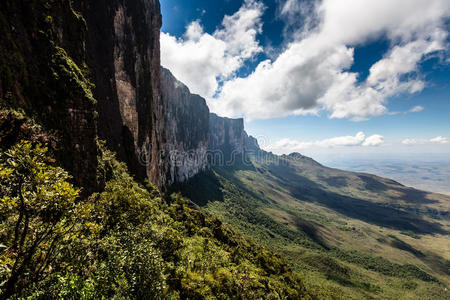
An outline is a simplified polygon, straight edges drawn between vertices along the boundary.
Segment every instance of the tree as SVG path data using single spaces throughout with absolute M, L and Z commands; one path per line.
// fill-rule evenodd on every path
M 66 248 L 78 233 L 79 217 L 88 213 L 86 207 L 77 204 L 79 190 L 75 188 L 68 182 L 70 178 L 67 172 L 60 168 L 52 165 L 53 160 L 47 156 L 47 148 L 39 144 L 35 146 L 28 142 L 20 142 L 9 150 L 0 154 L 0 284 L 1 292 L 0 299 L 5 299 L 20 292 L 28 284 L 39 282 L 51 273 L 52 269 Z

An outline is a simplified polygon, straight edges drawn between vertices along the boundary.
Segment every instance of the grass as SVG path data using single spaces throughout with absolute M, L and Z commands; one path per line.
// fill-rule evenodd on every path
M 218 168 L 198 176 L 179 189 L 209 212 L 235 228 L 245 235 L 271 248 L 285 257 L 302 276 L 308 289 L 321 299 L 438 299 L 448 297 L 449 273 L 450 238 L 447 233 L 448 220 L 445 216 L 449 206 L 449 197 L 423 192 L 404 187 L 393 181 L 366 174 L 357 174 L 330 169 L 307 161 L 288 161 L 285 166 L 266 164 L 254 159 L 254 167 L 242 168 Z

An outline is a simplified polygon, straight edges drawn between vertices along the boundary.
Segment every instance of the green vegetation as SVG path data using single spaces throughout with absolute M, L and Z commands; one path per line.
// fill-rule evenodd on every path
M 81 212 L 75 203 L 78 193 L 76 189 L 67 182 L 68 174 L 60 168 L 51 166 L 45 163 L 47 149 L 37 145 L 34 149 L 30 143 L 22 143 L 0 156 L 0 183 L 2 192 L 0 205 L 1 225 L 0 230 L 2 253 L 1 258 L 0 281 L 3 282 L 4 297 L 10 297 L 14 292 L 43 279 L 49 271 L 49 266 L 58 259 L 70 241 L 70 237 L 77 234 L 76 219 Z
M 409 232 L 401 231 L 400 233 L 404 235 L 409 236 L 415 239 L 420 239 L 420 235 L 419 237 L 418 235 L 413 233 L 414 232 Z
M 424 233 L 427 227 L 415 228 L 422 234 L 390 228 L 391 221 L 384 227 L 369 223 L 371 219 L 362 214 L 359 220 L 330 210 L 332 193 L 321 194 L 310 186 L 307 180 L 289 181 L 294 175 L 280 169 L 255 163 L 256 167 L 216 169 L 198 176 L 180 188 L 184 194 L 208 211 L 210 215 L 179 194 L 162 194 L 150 184 L 135 182 L 123 164 L 99 140 L 96 179 L 102 187 L 98 192 L 85 196 L 72 183 L 71 176 L 61 168 L 53 155 L 53 148 L 42 145 L 53 140 L 36 122 L 27 118 L 24 112 L 3 109 L 0 113 L 0 136 L 1 140 L 0 165 L 0 285 L 3 298 L 66 298 L 75 299 L 120 298 L 203 299 L 207 298 L 280 299 L 316 298 L 321 299 L 437 299 L 446 297 L 445 285 L 448 281 L 448 254 L 437 252 L 445 247 L 446 237 L 439 234 L 439 226 L 433 225 L 427 229 L 437 229 L 435 236 Z M 433 224 L 433 219 L 423 219 L 422 224 Z M 436 245 L 435 252 L 425 246 Z M 314 195 L 321 205 L 311 201 Z M 438 210 L 439 206 L 433 203 L 431 209 Z M 298 192 L 303 184 L 301 199 Z M 253 242 L 249 238 L 256 240 L 265 247 Z
M 230 168 L 218 168 L 195 178 L 179 189 L 183 194 L 163 194 L 147 182 L 136 182 L 124 166 L 100 140 L 95 148 L 95 101 L 81 43 L 87 30 L 84 18 L 73 10 L 68 0 L 54 1 L 37 0 L 29 2 L 28 19 L 8 17 L 21 14 L 21 1 L 4 0 L 9 16 L 0 12 L 0 33 L 3 45 L 0 49 L 0 255 L 0 299 L 304 299 L 444 299 L 449 297 L 450 258 L 448 229 L 450 218 L 448 197 L 409 189 L 392 181 L 365 174 L 354 174 L 326 168 L 303 156 L 284 156 L 281 164 L 268 163 L 256 157 L 252 158 L 254 166 L 241 165 Z M 80 155 L 77 161 L 63 161 L 65 152 L 73 151 L 74 134 L 79 140 L 90 134 L 93 160 Z M 63 167 L 73 163 L 90 175 L 81 188 Z M 79 162 L 87 162 L 94 172 L 90 172 Z M 22 36 L 13 38 L 11 27 Z M 279 158 L 266 153 L 275 163 Z
M 292 271 L 288 263 L 272 252 L 242 237 L 216 218 L 209 217 L 179 194 L 165 195 L 149 184 L 145 186 L 135 182 L 128 173 L 124 164 L 117 161 L 113 153 L 105 149 L 104 143 L 99 142 L 98 179 L 106 183 L 104 189 L 84 199 L 80 197 L 80 190 L 72 186 L 70 176 L 58 166 L 47 148 L 41 144 L 22 141 L 0 153 L 0 276 L 1 298 L 44 298 L 95 299 L 99 298 L 166 299 L 242 298 L 247 299 L 309 299 L 298 274 Z
M 335 254 L 336 257 L 348 262 L 359 265 L 368 270 L 378 272 L 384 275 L 402 278 L 412 278 L 430 282 L 436 282 L 437 279 L 423 271 L 416 266 L 410 264 L 402 265 L 392 263 L 387 260 L 380 257 L 373 257 L 369 255 L 356 251 L 349 251 L 345 252 L 341 251 L 337 251 Z
M 54 76 L 55 80 L 68 83 L 65 89 L 72 94 L 71 97 L 82 97 L 88 99 L 91 103 L 95 105 L 96 101 L 93 96 L 91 88 L 94 88 L 93 84 L 88 81 L 80 69 L 74 61 L 70 57 L 63 48 L 55 46 L 55 52 L 52 57 L 50 66 Z
M 435 219 L 422 211 L 434 210 L 440 215 L 444 215 L 447 203 L 440 195 L 428 194 L 403 187 L 391 181 L 368 175 L 350 173 L 326 168 L 310 160 L 298 160 L 287 158 L 280 164 L 268 163 L 253 156 L 253 167 L 240 168 L 236 167 L 216 168 L 194 178 L 177 189 L 213 215 L 217 216 L 242 233 L 265 245 L 289 260 L 295 270 L 300 273 L 308 291 L 319 299 L 438 299 L 447 297 L 449 292 L 446 288 L 450 280 L 448 269 L 450 253 L 444 251 L 449 238 L 445 233 L 445 218 Z M 422 243 L 425 238 L 429 243 Z

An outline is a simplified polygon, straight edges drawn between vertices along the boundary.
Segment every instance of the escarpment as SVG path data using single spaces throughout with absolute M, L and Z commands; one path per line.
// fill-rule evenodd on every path
M 106 141 L 108 148 L 117 152 L 119 158 L 126 162 L 131 172 L 139 178 L 146 178 L 161 187 L 165 185 L 168 166 L 164 153 L 166 135 L 160 85 L 160 55 L 159 38 L 161 23 L 159 0 L 113 0 L 87 1 L 83 0 L 27 1 L 4 0 L 0 3 L 1 53 L 0 97 L 3 104 L 23 109 L 50 129 L 56 130 L 61 137 L 61 159 L 66 169 L 70 170 L 76 182 L 85 187 L 95 187 L 97 158 L 96 137 Z
M 244 147 L 246 151 L 255 153 L 256 152 L 261 151 L 258 141 L 255 137 L 251 136 L 249 136 L 245 131 L 244 136 Z
M 95 86 L 94 95 L 98 102 L 98 134 L 100 138 L 106 140 L 108 148 L 117 152 L 119 158 L 126 162 L 131 172 L 140 178 L 146 178 L 159 186 L 164 186 L 167 180 L 166 176 L 168 167 L 164 156 L 165 132 L 164 118 L 160 87 L 160 48 L 159 44 L 160 28 L 162 23 L 159 0 L 107 0 L 91 1 L 77 0 L 75 6 L 85 17 L 88 28 L 86 49 L 87 57 L 87 63 L 92 72 L 91 76 Z
M 229 155 L 233 153 L 237 154 L 241 154 L 244 152 L 245 134 L 244 127 L 244 123 L 243 119 L 235 119 L 220 117 L 212 112 L 210 115 L 210 151 L 222 151 L 225 155 Z
M 191 94 L 188 88 L 174 77 L 168 69 L 161 68 L 161 81 L 162 95 L 164 103 L 166 140 L 166 148 L 168 159 L 169 171 L 168 184 L 178 183 L 183 182 L 207 168 L 208 164 L 207 153 L 209 141 L 209 110 L 205 100 L 201 97 L 197 95 Z
M 0 3 L 0 97 L 2 106 L 21 108 L 28 114 L 44 125 L 46 130 L 54 130 L 60 141 L 58 146 L 59 160 L 73 176 L 76 183 L 87 190 L 95 190 L 100 184 L 96 179 L 97 157 L 96 139 L 105 140 L 107 147 L 117 153 L 119 159 L 127 163 L 130 172 L 140 179 L 146 179 L 160 187 L 183 182 L 207 168 L 212 153 L 221 152 L 223 158 L 244 153 L 245 145 L 258 145 L 245 134 L 243 119 L 229 119 L 210 114 L 205 99 L 193 94 L 167 70 L 160 67 L 160 29 L 162 21 L 159 0 L 101 0 L 97 1 L 77 0 L 34 1 L 30 2 L 5 0 Z

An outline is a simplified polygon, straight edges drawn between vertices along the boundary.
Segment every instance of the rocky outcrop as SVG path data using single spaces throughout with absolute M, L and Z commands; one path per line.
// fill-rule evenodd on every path
M 179 183 L 183 182 L 207 168 L 208 164 L 207 153 L 209 141 L 209 110 L 205 100 L 200 96 L 191 94 L 188 88 L 174 77 L 168 69 L 161 68 L 161 83 L 162 95 L 164 106 L 166 141 L 165 148 L 167 152 L 169 170 L 168 175 L 168 184 Z
M 255 137 L 251 136 L 249 136 L 245 131 L 244 133 L 244 147 L 246 152 L 250 152 L 255 153 L 259 151 L 261 151 L 258 141 Z
M 95 86 L 94 95 L 98 102 L 98 134 L 100 138 L 106 140 L 108 147 L 118 153 L 118 158 L 126 162 L 131 172 L 140 178 L 146 178 L 161 187 L 167 182 L 167 160 L 164 156 L 165 138 L 165 130 L 163 108 L 160 90 L 160 50 L 159 41 L 161 22 L 160 5 L 158 0 L 99 0 L 95 1 L 81 0 L 74 0 L 74 5 L 85 17 L 88 29 L 86 49 L 87 57 L 87 63 L 91 71 L 91 77 Z
M 260 155 L 265 153 L 260 147 L 257 139 L 252 136 L 249 136 L 244 129 L 244 122 L 242 118 L 234 119 L 218 116 L 212 112 L 210 115 L 210 137 L 208 159 L 211 166 L 248 166 L 252 164 L 249 159 L 249 155 Z
M 284 159 L 305 163 L 311 165 L 318 166 L 322 166 L 322 165 L 313 159 L 309 157 L 303 155 L 297 152 L 294 152 L 288 155 L 282 155 L 281 157 Z

